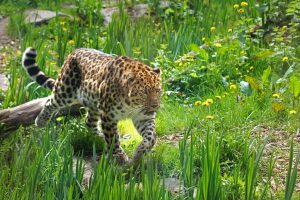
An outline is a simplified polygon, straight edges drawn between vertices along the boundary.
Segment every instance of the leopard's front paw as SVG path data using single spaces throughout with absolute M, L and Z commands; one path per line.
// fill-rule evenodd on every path
M 38 116 L 37 116 L 35 120 L 35 124 L 36 126 L 41 128 L 46 126 L 47 122 L 47 121 L 43 119 Z
M 113 154 L 113 158 L 118 164 L 122 166 L 128 163 L 128 156 L 124 153 L 120 153 L 116 154 Z

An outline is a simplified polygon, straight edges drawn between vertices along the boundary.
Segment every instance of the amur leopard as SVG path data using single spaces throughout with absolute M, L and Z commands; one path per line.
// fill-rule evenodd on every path
M 55 80 L 47 76 L 41 71 L 36 63 L 36 58 L 37 54 L 34 48 L 30 47 L 25 50 L 22 60 L 23 66 L 31 78 L 39 84 L 52 90 L 52 94 L 47 100 L 42 110 L 37 117 L 35 121 L 36 126 L 43 127 L 59 109 L 76 104 L 80 104 L 87 108 L 86 125 L 94 134 L 103 135 L 107 144 L 107 151 L 112 150 L 113 156 L 120 165 L 127 164 L 136 164 L 140 160 L 144 153 L 148 152 L 152 148 L 156 141 L 155 122 L 156 113 L 160 105 L 160 98 L 162 93 L 161 78 L 159 67 L 153 69 L 142 63 L 124 56 L 114 56 L 97 50 L 81 48 L 77 49 L 66 58 L 62 67 L 61 72 L 57 80 Z M 131 118 L 137 130 L 143 137 L 134 154 L 130 161 L 120 145 L 119 136 L 117 128 L 118 121 L 126 118 Z M 113 149 L 110 149 L 113 142 L 114 141 Z

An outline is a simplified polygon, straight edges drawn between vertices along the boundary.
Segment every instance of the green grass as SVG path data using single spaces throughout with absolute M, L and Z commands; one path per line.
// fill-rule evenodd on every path
M 300 24 L 293 20 L 299 17 L 296 1 L 283 1 L 281 7 L 276 0 L 269 1 L 273 6 L 266 10 L 267 4 L 251 0 L 240 14 L 233 4 L 241 4 L 237 1 L 174 1 L 166 8 L 159 8 L 156 0 L 144 1 L 150 5 L 150 14 L 137 20 L 132 20 L 122 8 L 138 3 L 132 0 L 117 4 L 121 12 L 115 15 L 108 27 L 102 26 L 103 17 L 99 14 L 103 5 L 101 1 L 90 0 L 78 1 L 69 1 L 79 7 L 72 10 L 63 10 L 62 6 L 66 1 L 14 0 L 6 0 L 0 7 L 0 14 L 11 15 L 8 33 L 20 40 L 20 51 L 3 49 L 7 63 L 5 72 L 9 78 L 9 89 L 1 100 L 1 107 L 5 108 L 21 104 L 30 100 L 49 95 L 49 92 L 32 82 L 21 67 L 21 53 L 27 46 L 34 46 L 38 52 L 37 61 L 42 70 L 52 77 L 56 78 L 65 57 L 76 48 L 81 47 L 95 48 L 110 53 L 129 56 L 140 60 L 152 66 L 159 66 L 162 71 L 164 93 L 161 108 L 157 114 L 156 127 L 159 142 L 137 170 L 123 171 L 111 161 L 102 158 L 97 162 L 95 158 L 103 152 L 104 142 L 89 132 L 85 127 L 83 116 L 75 119 L 65 117 L 50 123 L 44 130 L 33 127 L 21 128 L 0 142 L 0 199 L 158 199 L 291 199 L 299 197 L 299 193 L 294 194 L 295 184 L 299 180 L 296 168 L 298 163 L 299 155 L 292 152 L 300 147 L 295 143 L 291 143 L 285 188 L 279 188 L 275 194 L 271 187 L 271 178 L 277 179 L 282 175 L 274 172 L 277 154 L 274 152 L 270 158 L 265 156 L 269 140 L 277 143 L 277 135 L 266 138 L 253 133 L 254 126 L 263 125 L 271 132 L 278 130 L 292 137 L 300 126 L 299 93 L 299 76 L 299 40 L 297 36 Z M 56 17 L 48 25 L 36 26 L 25 24 L 23 10 L 34 7 L 66 12 L 77 16 L 73 19 Z M 141 138 L 129 119 L 119 123 L 118 127 L 121 136 L 131 137 L 121 142 L 125 150 L 131 157 Z M 264 24 L 266 18 L 274 18 L 274 12 L 294 17 L 288 26 L 269 24 L 270 32 L 262 37 L 260 30 L 253 32 L 254 27 Z M 86 188 L 82 185 L 83 175 L 83 159 L 87 156 L 94 158 L 93 177 Z M 161 182 L 168 177 L 178 178 L 185 188 L 178 194 L 171 193 Z M 248 81 L 250 88 L 243 88 L 239 86 L 240 81 Z M 179 137 L 178 145 L 166 138 Z M 73 156 L 79 157 L 78 163 L 74 163 Z M 296 114 L 289 114 L 294 109 Z

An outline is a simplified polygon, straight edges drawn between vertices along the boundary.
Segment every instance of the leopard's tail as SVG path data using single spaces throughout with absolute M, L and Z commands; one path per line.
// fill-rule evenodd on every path
M 38 83 L 40 85 L 51 90 L 53 89 L 55 82 L 55 80 L 54 79 L 47 76 L 41 71 L 39 67 L 36 63 L 36 59 L 37 53 L 35 49 L 31 47 L 28 47 L 23 54 L 22 60 L 22 64 L 23 66 L 26 70 L 31 79 Z

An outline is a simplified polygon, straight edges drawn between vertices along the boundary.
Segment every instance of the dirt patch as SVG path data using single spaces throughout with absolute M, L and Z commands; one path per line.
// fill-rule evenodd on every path
M 290 146 L 290 141 L 292 137 L 294 141 L 294 162 L 299 151 L 300 137 L 300 127 L 295 134 L 290 133 L 283 130 L 278 129 L 274 129 L 264 126 L 260 125 L 255 127 L 252 131 L 252 136 L 257 139 L 262 140 L 267 137 L 267 143 L 264 152 L 262 161 L 262 165 L 261 169 L 267 169 L 271 156 L 275 157 L 276 161 L 273 171 L 273 175 L 271 179 L 271 187 L 273 192 L 284 191 L 289 162 Z M 183 134 L 176 133 L 176 134 L 165 135 L 158 138 L 158 143 L 166 143 L 174 146 L 178 146 L 178 142 L 183 139 Z M 295 191 L 300 192 L 300 165 L 299 163 L 297 168 L 298 172 L 298 178 L 296 184 Z M 266 177 L 262 177 L 262 180 L 258 181 L 266 180 Z
M 10 39 L 6 34 L 6 29 L 8 22 L 8 18 L 4 18 L 0 20 L 0 44 L 1 46 L 3 45 L 7 45 L 5 44 L 10 43 Z
M 6 47 L 12 47 L 10 46 L 16 47 L 18 45 L 18 41 L 9 37 L 7 34 L 7 28 L 9 20 L 10 19 L 6 17 L 1 19 L 0 20 L 0 50 Z
M 288 168 L 289 163 L 290 145 L 291 137 L 294 142 L 294 162 L 298 154 L 300 141 L 300 129 L 297 130 L 295 134 L 292 134 L 280 129 L 272 129 L 265 126 L 259 125 L 254 128 L 252 132 L 253 137 L 262 139 L 267 137 L 267 143 L 264 151 L 263 160 L 263 165 L 266 165 L 262 168 L 266 168 L 269 163 L 269 159 L 273 156 L 276 160 L 273 172 L 273 175 L 271 179 L 271 187 L 274 193 L 275 192 L 284 190 Z M 296 182 L 296 186 L 295 190 L 300 192 L 300 178 L 298 174 L 298 178 Z M 298 163 L 297 169 L 299 175 L 300 171 L 300 166 Z
M 11 52 L 15 52 L 18 46 L 18 41 L 15 40 L 11 38 L 6 34 L 7 32 L 7 28 L 9 20 L 8 18 L 1 18 L 0 21 L 0 91 L 6 91 L 8 88 L 9 83 L 7 78 L 4 73 L 4 70 L 6 65 L 7 59 L 6 60 L 7 55 L 7 51 Z

